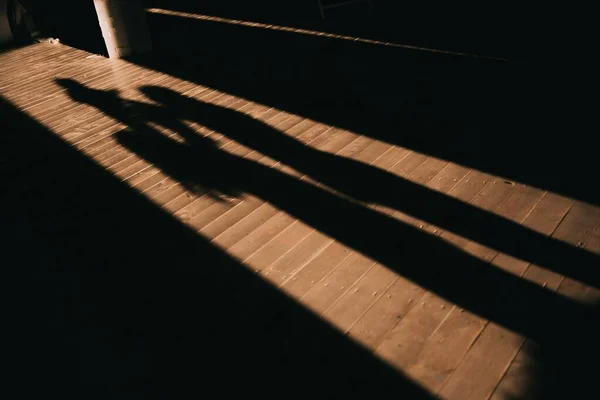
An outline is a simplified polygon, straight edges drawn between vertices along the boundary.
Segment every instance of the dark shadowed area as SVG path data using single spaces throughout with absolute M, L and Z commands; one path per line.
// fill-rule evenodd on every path
M 9 313 L 14 316 L 11 335 L 17 345 L 15 371 L 23 381 L 20 389 L 24 395 L 47 393 L 89 398 L 119 398 L 128 397 L 171 398 L 217 393 L 224 396 L 252 396 L 305 398 L 316 393 L 331 398 L 373 393 L 407 395 L 413 398 L 431 398 L 428 394 L 358 347 L 304 308 L 251 273 L 245 267 L 172 218 L 68 146 L 50 132 L 2 101 L 0 105 L 4 122 L 10 122 L 10 128 L 2 131 L 0 156 L 3 177 L 12 183 L 0 192 L 0 222 L 5 233 L 3 245 L 7 277 L 12 287 Z
M 600 204 L 600 193 L 590 182 L 595 180 L 596 160 L 593 146 L 582 145 L 593 140 L 589 128 L 591 114 L 590 105 L 581 101 L 580 88 L 588 82 L 582 70 L 578 72 L 562 67 L 563 63 L 548 64 L 536 62 L 496 61 L 415 51 L 239 25 L 151 13 L 147 15 L 157 56 L 135 60 L 141 65 L 316 120 L 513 180 L 596 204 Z M 164 6 L 168 9 L 173 8 L 194 12 L 200 7 L 189 6 Z M 245 20 L 250 20 L 256 14 L 250 13 Z M 244 15 L 232 14 L 237 19 Z
M 352 177 L 351 197 L 386 202 L 378 196 L 375 187 L 387 184 L 388 201 L 393 201 L 395 189 L 404 194 L 405 204 L 411 204 L 410 189 L 402 190 L 403 182 L 380 176 L 379 170 L 316 154 L 306 154 L 306 148 L 288 142 L 278 133 L 248 117 L 181 97 L 167 89 L 148 87 L 140 89 L 159 105 L 127 102 L 125 106 L 114 92 L 91 90 L 73 81 L 65 80 L 59 82 L 75 100 L 95 106 L 111 117 L 128 125 L 129 129 L 116 134 L 120 143 L 192 189 L 198 187 L 228 196 L 255 195 L 341 242 L 393 269 L 400 274 L 469 310 L 533 339 L 542 350 L 536 357 L 540 366 L 538 385 L 531 387 L 547 395 L 573 391 L 574 384 L 582 391 L 589 378 L 584 368 L 574 368 L 583 353 L 573 351 L 573 342 L 583 343 L 588 355 L 597 351 L 591 340 L 597 334 L 593 324 L 597 317 L 596 307 L 578 304 L 546 289 L 497 269 L 425 233 L 270 168 L 223 152 L 207 140 L 190 131 L 179 120 L 194 119 L 206 126 L 242 142 L 250 140 L 249 145 L 284 163 L 313 174 L 321 181 L 344 190 L 348 171 Z M 552 240 L 541 238 L 519 226 L 509 227 L 502 220 L 441 197 L 435 202 L 437 210 L 459 217 L 449 228 L 454 231 L 477 229 L 466 233 L 478 241 L 494 237 L 514 242 L 501 248 L 506 251 L 518 251 L 520 241 L 529 241 L 532 262 L 548 263 L 549 259 L 535 259 L 551 255 L 553 265 L 563 265 L 562 273 L 573 274 L 566 267 L 575 265 L 588 274 L 585 281 L 597 287 L 597 274 L 591 272 L 598 263 L 598 256 Z M 414 203 L 423 206 L 409 210 L 415 215 L 426 214 L 437 215 L 426 194 L 416 191 Z M 183 143 L 172 141 L 151 128 L 146 122 L 154 122 L 174 130 L 184 139 Z M 301 330 L 304 323 L 294 317 L 286 320 L 285 326 L 292 331 Z M 257 309 L 270 313 L 271 299 L 258 302 Z M 553 316 L 560 312 L 562 326 L 556 326 Z M 320 351 L 329 353 L 328 348 L 319 342 Z M 479 222 L 469 229 L 469 219 Z M 488 229 L 497 236 L 485 236 Z M 268 314 L 276 321 L 280 314 Z M 258 323 L 254 319 L 247 322 L 252 325 Z M 399 201 L 394 206 L 402 207 L 403 202 Z
M 160 73 L 270 107 L 340 129 L 489 174 L 502 185 L 524 185 L 573 198 L 592 217 L 599 217 L 598 148 L 592 144 L 591 107 L 575 95 L 585 78 L 539 63 L 541 51 L 529 52 L 540 36 L 529 24 L 533 7 L 476 8 L 479 19 L 468 16 L 473 7 L 444 5 L 431 14 L 432 5 L 376 1 L 373 10 L 363 4 L 329 11 L 322 21 L 315 1 L 195 2 L 148 0 L 144 5 L 190 13 L 186 16 L 147 13 L 155 51 L 119 64 L 104 64 L 83 52 L 47 47 L 44 60 L 55 61 L 56 76 L 35 64 L 43 94 L 36 98 L 36 83 L 27 81 L 26 65 L 11 57 L 0 69 L 17 80 L 0 79 L 0 178 L 0 222 L 9 307 L 11 344 L 22 397 L 131 398 L 245 397 L 252 398 L 375 398 L 432 399 L 436 396 L 331 325 L 330 321 L 270 283 L 262 275 L 126 183 L 94 160 L 99 154 L 141 160 L 183 186 L 182 196 L 206 195 L 212 204 L 257 199 L 321 234 L 479 318 L 527 338 L 517 359 L 525 370 L 524 399 L 591 398 L 596 391 L 594 361 L 600 357 L 597 293 L 600 286 L 600 258 L 581 242 L 574 244 L 551 236 L 460 199 L 372 165 L 316 148 L 242 111 L 181 94 L 176 87 L 152 84 Z M 38 5 L 44 31 L 71 46 L 97 53 L 105 52 L 91 1 L 77 6 L 58 0 L 54 7 Z M 372 204 L 395 210 L 502 254 L 568 278 L 563 292 L 510 273 L 425 230 L 373 208 Z M 501 58 L 495 59 L 447 54 L 240 25 L 231 18 Z M 273 160 L 272 165 L 234 153 L 191 128 L 191 122 Z M 589 295 L 584 302 L 567 297 L 570 283 Z M 114 86 L 100 89 L 84 80 L 108 82 L 125 70 Z M 36 112 L 63 130 L 59 133 L 30 117 Z M 68 139 L 79 136 L 91 145 L 78 151 Z M 120 93 L 129 83 L 139 98 L 125 100 Z M 6 99 L 12 97 L 31 107 L 24 111 Z M 36 58 L 35 47 L 25 54 L 28 62 Z M 224 18 L 220 22 L 207 20 L 206 15 Z M 514 31 L 508 37 L 501 32 L 508 26 Z M 598 235 L 598 223 L 588 233 Z M 61 59 L 72 63 L 63 69 Z

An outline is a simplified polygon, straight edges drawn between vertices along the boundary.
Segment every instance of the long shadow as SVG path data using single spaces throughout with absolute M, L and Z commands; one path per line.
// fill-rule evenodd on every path
M 84 398 L 182 398 L 218 395 L 228 397 L 306 398 L 315 395 L 332 398 L 374 394 L 427 399 L 430 395 L 373 357 L 305 309 L 249 272 L 245 267 L 133 191 L 0 98 L 3 127 L 0 137 L 1 176 L 5 182 L 0 193 L 0 215 L 3 275 L 8 286 L 6 330 L 11 334 L 6 344 L 15 354 L 8 364 L 17 379 L 11 379 L 22 399 L 43 396 Z M 287 330 L 291 320 L 296 328 Z
M 155 119 L 175 131 L 184 132 L 187 128 L 178 120 L 183 119 L 196 121 L 272 158 L 278 160 L 342 193 L 360 201 L 385 205 L 453 232 L 500 251 L 582 281 L 600 288 L 600 272 L 594 267 L 600 263 L 599 256 L 558 240 L 553 239 L 498 216 L 384 171 L 347 158 L 340 157 L 311 148 L 255 119 L 240 113 L 185 97 L 167 89 L 155 87 L 142 87 L 141 90 L 163 107 L 152 107 L 139 103 L 129 104 L 131 109 Z M 138 124 L 136 118 L 128 117 L 121 105 L 116 92 L 95 91 L 68 80 L 61 80 L 60 84 L 68 89 L 73 99 L 94 105 L 115 118 L 133 125 Z M 214 189 L 225 181 L 216 175 L 206 175 L 204 179 L 213 179 L 205 184 Z M 182 177 L 188 172 L 184 166 L 178 174 L 183 181 L 194 181 L 193 171 L 191 177 Z M 191 132 L 184 135 L 189 141 L 200 141 L 204 140 Z M 229 187 L 218 187 L 222 193 L 236 195 Z
M 319 121 L 510 179 L 600 205 L 600 193 L 594 185 L 596 149 L 589 145 L 592 135 L 586 126 L 591 110 L 581 102 L 576 90 L 584 84 L 577 74 L 569 74 L 570 80 L 561 79 L 566 72 L 551 64 L 516 64 L 425 53 L 327 38 L 148 13 L 148 18 L 156 54 L 134 59 L 141 65 Z
M 120 143 L 176 179 L 192 187 L 197 185 L 223 193 L 248 193 L 263 199 L 352 248 L 380 262 L 407 278 L 467 309 L 532 339 L 544 349 L 537 357 L 542 367 L 541 386 L 535 388 L 546 398 L 575 391 L 585 393 L 592 381 L 586 368 L 574 368 L 583 357 L 594 357 L 598 351 L 593 339 L 596 334 L 597 307 L 577 303 L 546 289 L 495 268 L 427 234 L 365 207 L 270 168 L 219 150 L 211 143 L 185 128 L 177 131 L 184 140 L 181 144 L 148 127 L 147 120 L 172 128 L 180 124 L 173 108 L 129 102 L 125 108 L 115 93 L 92 90 L 70 83 L 69 92 L 78 101 L 93 105 L 114 118 L 129 125 L 129 129 L 116 134 Z M 235 126 L 224 123 L 219 132 L 238 138 L 242 135 L 254 135 L 257 124 L 228 115 L 235 123 L 236 133 L 231 130 Z M 293 331 L 302 327 L 297 321 L 289 319 L 282 325 Z M 219 111 L 211 109 L 196 118 L 212 120 L 207 114 Z M 280 315 L 280 310 L 268 309 L 276 321 Z M 254 316 L 247 315 L 249 322 Z
M 170 116 L 198 122 L 202 125 L 225 134 L 230 138 L 304 173 L 338 191 L 360 201 L 384 205 L 431 223 L 518 258 L 523 259 L 600 288 L 600 273 L 595 266 L 600 264 L 598 256 L 558 240 L 552 239 L 498 216 L 392 174 L 356 161 L 316 150 L 244 114 L 185 97 L 168 89 L 156 87 L 143 87 L 139 89 L 153 100 L 164 106 Z

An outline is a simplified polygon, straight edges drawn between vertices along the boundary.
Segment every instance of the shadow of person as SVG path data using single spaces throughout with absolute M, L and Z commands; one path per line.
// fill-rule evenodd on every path
M 247 115 L 218 106 L 188 98 L 166 88 L 156 87 L 141 87 L 141 91 L 151 99 L 168 109 L 170 115 L 195 121 L 271 158 L 277 160 L 346 195 L 363 202 L 380 204 L 397 210 L 465 237 L 489 247 L 582 281 L 600 288 L 600 269 L 593 267 L 600 263 L 600 257 L 587 251 L 536 232 L 504 218 L 385 171 L 348 158 L 317 150 Z
M 462 307 L 525 336 L 538 343 L 544 352 L 538 359 L 543 362 L 542 391 L 546 393 L 566 393 L 573 390 L 584 393 L 590 381 L 589 370 L 571 367 L 579 364 L 584 355 L 596 355 L 598 351 L 593 339 L 596 333 L 597 307 L 579 303 L 491 266 L 422 231 L 306 182 L 260 164 L 203 144 L 186 136 L 195 134 L 188 130 L 182 133 L 183 142 L 173 140 L 152 129 L 142 131 L 128 130 L 115 134 L 118 142 L 175 179 L 190 179 L 204 187 L 215 185 L 220 190 L 227 190 L 254 195 L 357 251 L 368 256 L 407 278 Z M 255 134 L 255 124 L 236 118 L 228 111 L 228 116 L 239 133 L 223 132 L 240 137 L 244 134 Z M 102 106 L 97 91 L 88 90 L 83 101 Z M 137 103 L 137 107 L 147 111 L 138 117 L 143 126 L 144 115 L 159 114 L 155 107 Z M 279 320 L 282 311 L 275 306 L 268 310 L 274 320 Z M 215 118 L 208 115 L 218 108 L 209 107 L 201 110 L 203 118 Z M 293 320 L 284 324 L 286 330 L 298 329 Z M 168 107 L 164 114 L 178 119 L 178 114 Z M 247 313 L 247 321 L 252 321 L 253 313 Z M 281 154 L 281 159 L 287 163 L 286 155 Z
M 160 32 L 153 56 L 135 60 L 138 65 L 279 109 L 446 160 L 451 160 L 461 165 L 600 206 L 600 191 L 595 187 L 597 150 L 585 144 L 593 142 L 589 118 L 595 114 L 579 91 L 586 86 L 585 67 L 577 66 L 579 73 L 569 74 L 555 63 L 518 63 L 492 62 L 476 58 L 451 56 L 318 36 L 303 35 L 201 20 L 186 16 L 150 14 L 150 29 Z M 180 41 L 180 37 L 195 37 L 194 42 Z M 564 134 L 549 135 L 550 131 Z
M 197 184 L 197 175 L 208 169 L 202 169 L 211 164 L 210 160 L 214 155 L 216 150 L 214 142 L 209 138 L 198 135 L 186 125 L 171 114 L 165 107 L 132 101 L 128 101 L 120 97 L 118 90 L 97 90 L 89 88 L 71 79 L 58 79 L 56 82 L 67 91 L 74 100 L 91 105 L 102 110 L 108 116 L 127 125 L 129 132 L 129 140 L 144 139 L 157 133 L 149 124 L 151 122 L 169 129 L 186 139 L 185 144 L 180 150 L 188 153 L 180 158 L 180 163 L 174 165 L 175 173 L 184 187 L 193 193 L 202 194 L 206 193 L 217 201 L 221 201 L 225 198 L 236 197 L 241 194 L 231 188 L 221 185 L 221 181 L 213 179 L 214 175 L 205 173 L 204 186 Z M 197 160 L 193 155 L 194 150 L 199 148 L 203 149 L 205 160 Z M 169 147 L 165 147 L 165 154 L 169 151 Z

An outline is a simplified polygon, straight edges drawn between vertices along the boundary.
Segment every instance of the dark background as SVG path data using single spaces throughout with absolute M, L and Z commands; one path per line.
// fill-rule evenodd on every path
M 358 393 L 410 398 L 429 398 L 422 390 L 343 337 L 306 310 L 247 271 L 242 265 L 148 202 L 6 102 L 0 101 L 0 111 L 8 128 L 0 144 L 1 176 L 18 184 L 6 185 L 0 197 L 0 226 L 7 227 L 5 273 L 14 274 L 11 310 L 16 314 L 14 329 L 18 364 L 10 366 L 25 379 L 20 390 L 73 392 L 83 398 L 189 397 L 190 393 L 258 394 L 290 397 L 347 398 Z M 454 162 L 597 204 L 597 148 L 591 144 L 597 129 L 583 122 L 596 114 L 579 90 L 595 93 L 579 70 L 581 62 L 565 55 L 574 52 L 567 37 L 582 39 L 586 36 L 562 35 L 570 20 L 568 14 L 504 3 L 480 5 L 376 1 L 373 12 L 363 5 L 330 11 L 321 21 L 315 1 L 188 1 L 145 1 L 147 7 L 161 7 L 230 18 L 301 27 L 420 46 L 528 61 L 524 63 L 501 63 L 455 57 L 160 15 L 147 16 L 155 51 L 149 57 L 134 60 L 145 67 L 310 118 Z M 503 325 L 536 339 L 544 351 L 533 358 L 545 369 L 541 380 L 544 391 L 565 399 L 594 388 L 594 369 L 585 367 L 585 359 L 597 359 L 597 309 L 584 307 L 491 268 L 485 270 L 475 261 L 406 227 L 392 232 L 416 248 L 430 248 L 424 267 L 397 271 L 419 280 L 425 287 Z M 60 1 L 35 1 L 32 8 L 46 35 L 60 38 L 63 43 L 97 53 L 106 52 L 92 1 Z M 600 280 L 592 264 L 570 256 L 575 250 L 537 241 L 539 245 L 526 247 L 538 260 L 556 256 L 552 263 L 594 285 Z M 453 203 L 450 198 L 436 203 L 413 189 L 401 205 L 433 217 Z M 131 144 L 138 154 L 153 150 L 162 169 L 187 167 L 165 147 Z M 300 212 L 324 231 L 340 225 L 324 223 L 317 210 L 306 207 L 300 195 L 285 210 Z M 240 182 L 254 190 L 270 180 L 236 180 L 241 168 L 214 182 L 236 189 Z M 231 135 L 240 133 L 232 124 L 239 120 L 213 110 L 205 115 Z M 487 229 L 474 237 L 511 243 L 511 231 Z M 355 235 L 356 242 L 378 257 L 395 255 L 378 251 L 378 241 Z M 275 158 L 312 168 L 312 159 L 282 152 Z M 379 222 L 355 218 L 355 232 Z M 353 185 L 354 195 L 375 196 L 365 186 Z M 265 192 L 271 199 L 291 191 L 275 187 Z M 95 102 L 110 116 L 110 103 Z M 329 210 L 347 210 L 329 202 Z M 264 140 L 257 145 L 270 146 L 277 142 Z M 453 229 L 477 228 L 459 223 Z M 294 331 L 289 322 L 304 327 Z M 218 166 L 235 166 L 226 160 Z M 404 182 L 397 191 L 411 187 Z M 325 178 L 330 167 L 319 172 Z M 289 182 L 289 190 L 301 184 Z
M 373 0 L 374 8 L 370 9 L 365 3 L 327 10 L 325 20 L 321 20 L 316 0 L 291 0 L 285 1 L 267 0 L 247 1 L 231 0 L 213 1 L 157 0 L 144 0 L 144 6 L 179 10 L 223 17 L 284 25 L 353 35 L 411 45 L 515 59 L 528 59 L 545 56 L 567 39 L 560 39 L 567 31 L 566 10 L 555 11 L 546 6 L 539 8 L 530 4 L 503 2 L 438 2 L 430 1 L 408 2 L 389 0 Z M 48 1 L 32 0 L 33 6 L 39 16 L 43 15 L 45 32 L 54 37 L 58 37 L 65 43 L 97 53 L 105 52 L 92 0 L 75 2 L 63 0 Z M 563 15 L 562 20 L 557 24 L 556 15 Z

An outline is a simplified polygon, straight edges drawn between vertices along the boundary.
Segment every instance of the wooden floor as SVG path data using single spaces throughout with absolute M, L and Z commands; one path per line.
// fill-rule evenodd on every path
M 297 115 L 125 61 L 110 60 L 59 44 L 41 43 L 0 54 L 0 97 L 79 153 L 225 253 L 337 331 L 341 340 L 349 339 L 397 372 L 398 379 L 415 383 L 425 394 L 446 399 L 509 399 L 530 397 L 546 357 L 536 357 L 536 347 L 553 346 L 543 333 L 560 323 L 571 324 L 570 309 L 590 306 L 600 299 L 597 282 L 585 281 L 584 275 L 570 276 L 552 264 L 551 257 L 573 255 L 575 262 L 593 263 L 600 252 L 600 207 L 493 175 Z M 470 210 L 464 229 L 450 229 L 425 212 L 415 215 L 388 202 L 343 188 L 368 182 L 372 175 L 384 182 L 410 184 L 410 190 L 447 198 L 450 210 Z M 3 165 L 22 172 L 3 189 L 1 202 L 15 204 L 27 186 L 48 185 L 44 163 L 13 155 L 5 146 Z M 515 231 L 531 242 L 516 242 L 515 251 L 495 240 L 493 228 L 485 225 L 489 219 L 502 228 L 497 235 Z M 324 168 L 333 165 L 335 179 L 322 178 L 318 169 L 301 166 L 301 156 Z M 452 290 L 454 268 L 463 271 L 459 279 L 471 282 L 478 289 Z M 253 148 L 254 125 L 264 135 L 280 134 Z M 482 305 L 501 292 L 506 310 Z M 443 264 L 447 260 L 436 280 L 426 272 L 431 264 Z M 547 305 L 551 310 L 539 311 L 531 304 L 506 301 L 514 295 L 515 302 L 530 298 L 535 307 Z M 99 191 L 94 205 L 117 201 Z M 198 306 L 219 313 L 219 299 Z M 149 224 L 144 229 L 159 236 L 168 234 Z M 153 252 L 148 248 L 129 249 L 134 264 L 136 252 Z M 485 287 L 495 281 L 510 282 L 511 286 Z M 411 196 L 387 187 L 390 196 Z M 469 278 L 468 272 L 484 269 L 489 271 Z M 73 186 L 94 186 L 93 178 Z M 244 124 L 244 133 L 232 133 L 231 129 Z M 188 262 L 173 254 L 173 265 Z M 381 222 L 377 232 L 369 224 L 371 220 Z M 547 258 L 534 252 L 544 250 L 547 241 Z M 555 322 L 538 322 L 552 314 Z M 290 158 L 276 158 L 277 149 Z M 60 198 L 62 191 L 45 188 Z M 512 318 L 518 308 L 523 315 Z M 471 298 L 480 293 L 482 302 Z

